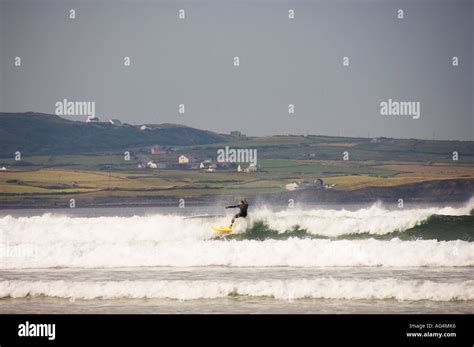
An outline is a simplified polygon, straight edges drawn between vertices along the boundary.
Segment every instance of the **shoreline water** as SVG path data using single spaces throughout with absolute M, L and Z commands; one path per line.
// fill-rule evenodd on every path
M 0 275 L 0 313 L 192 313 L 334 313 L 338 314 L 353 313 L 445 313 L 464 314 L 474 312 L 474 289 L 471 283 L 470 289 L 454 289 L 471 277 L 474 269 L 470 267 L 458 268 L 370 268 L 358 267 L 301 269 L 297 268 L 274 268 L 268 269 L 215 267 L 187 268 L 136 268 L 103 270 L 99 269 L 47 269 L 25 270 L 20 273 L 15 270 L 1 270 Z M 267 287 L 275 286 L 273 296 L 266 293 L 264 288 L 251 287 L 252 282 L 265 281 Z M 232 281 L 235 288 L 216 292 L 212 288 L 217 284 L 221 286 L 227 280 Z M 456 293 L 437 293 L 435 289 L 445 287 L 469 296 L 464 298 L 456 297 Z M 116 290 L 115 297 L 109 297 L 111 280 L 115 281 Z M 247 289 L 255 291 L 250 293 L 236 293 L 246 282 Z M 344 289 L 339 288 L 344 282 L 352 284 Z M 386 285 L 377 288 L 377 283 L 388 281 Z M 320 280 L 316 287 L 313 282 Z
M 237 298 L 203 299 L 192 301 L 166 300 L 160 299 L 80 300 L 61 299 L 46 297 L 36 297 L 38 298 L 6 299 L 0 299 L 0 314 L 472 314 L 474 310 L 474 301 L 464 302 L 433 302 L 428 300 L 420 301 L 376 300 L 340 300 L 306 299 L 291 301 L 279 301 L 272 298 L 253 298 L 241 297 Z

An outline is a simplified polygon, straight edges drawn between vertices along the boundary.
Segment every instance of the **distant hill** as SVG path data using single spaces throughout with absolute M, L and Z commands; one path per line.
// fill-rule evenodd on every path
M 140 130 L 140 126 L 134 126 L 126 124 L 118 126 L 103 122 L 89 123 L 68 120 L 55 115 L 36 113 L 0 113 L 0 157 L 12 157 L 15 151 L 19 151 L 25 155 L 42 155 L 92 153 L 122 150 L 126 150 L 134 147 L 152 145 L 167 145 L 178 146 L 210 144 L 229 141 L 229 136 L 184 126 L 171 124 L 155 125 L 146 125 L 146 130 Z

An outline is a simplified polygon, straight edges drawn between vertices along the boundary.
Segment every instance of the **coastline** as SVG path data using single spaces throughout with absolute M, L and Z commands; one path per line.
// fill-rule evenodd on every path
M 397 205 L 399 199 L 403 199 L 404 204 L 441 204 L 445 203 L 460 204 L 469 201 L 474 195 L 474 179 L 447 179 L 443 180 L 428 181 L 385 187 L 372 186 L 353 190 L 321 189 L 308 189 L 295 191 L 259 194 L 246 194 L 247 199 L 254 204 L 265 204 L 285 207 L 290 199 L 299 204 L 312 205 L 334 205 L 369 204 L 379 202 Z M 114 196 L 90 197 L 78 195 L 75 199 L 76 207 L 87 208 L 130 207 L 176 207 L 180 199 L 185 199 L 187 206 L 193 207 L 207 205 L 221 205 L 231 200 L 235 200 L 235 194 L 187 196 L 184 189 L 181 196 L 164 195 L 144 196 Z M 55 198 L 36 197 L 30 194 L 21 197 L 21 199 L 8 200 L 6 194 L 2 194 L 3 198 L 0 204 L 0 209 L 52 209 L 69 208 L 69 202 L 70 196 L 59 196 Z

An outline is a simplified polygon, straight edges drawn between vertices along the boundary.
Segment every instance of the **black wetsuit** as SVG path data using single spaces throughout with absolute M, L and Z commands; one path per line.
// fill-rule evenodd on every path
M 248 203 L 243 203 L 243 204 L 228 206 L 225 208 L 239 208 L 240 210 L 232 219 L 231 226 L 232 226 L 236 218 L 242 217 L 246 217 L 247 215 Z

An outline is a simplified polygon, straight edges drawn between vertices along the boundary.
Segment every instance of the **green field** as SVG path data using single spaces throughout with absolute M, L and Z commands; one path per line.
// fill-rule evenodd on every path
M 25 156 L 19 163 L 12 158 L 0 158 L 0 167 L 5 166 L 8 170 L 0 172 L 0 195 L 2 200 L 19 200 L 30 197 L 49 199 L 76 197 L 135 197 L 140 196 L 161 197 L 197 197 L 205 195 L 239 195 L 284 192 L 286 183 L 312 181 L 320 177 L 326 184 L 335 184 L 335 190 L 351 190 L 373 186 L 389 186 L 433 180 L 474 178 L 474 147 L 473 142 L 401 140 L 383 139 L 374 144 L 367 139 L 318 136 L 279 136 L 275 137 L 242 139 L 232 142 L 176 147 L 159 154 L 151 154 L 148 146 L 130 148 L 131 160 L 126 162 L 121 151 L 89 154 Z M 175 169 L 178 155 L 186 153 L 200 160 L 210 158 L 216 160 L 216 150 L 224 147 L 258 149 L 258 171 L 250 173 L 237 172 L 233 170 L 219 170 L 212 172 L 195 169 Z M 139 169 L 136 164 L 142 156 L 166 164 L 168 168 L 158 169 Z M 460 161 L 453 162 L 451 155 L 454 150 L 459 151 Z M 350 157 L 348 161 L 342 160 L 342 154 L 347 151 Z

